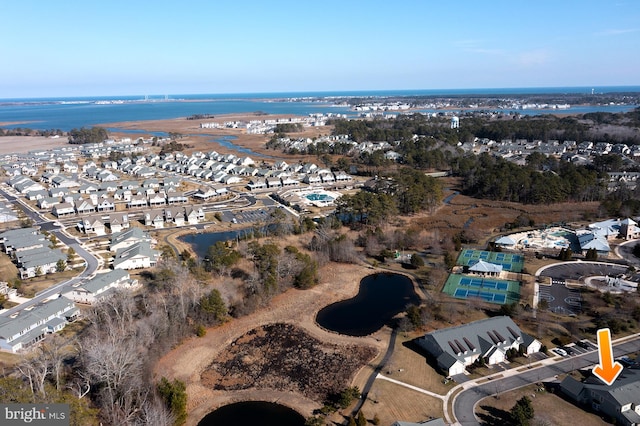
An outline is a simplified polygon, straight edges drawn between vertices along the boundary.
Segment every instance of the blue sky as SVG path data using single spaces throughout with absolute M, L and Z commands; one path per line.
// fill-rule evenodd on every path
M 640 0 L 584 0 L 434 1 L 420 0 L 260 1 L 234 0 L 189 1 L 135 0 L 87 1 L 5 0 L 0 3 L 0 59 L 0 98 L 66 96 L 366 90 L 640 85 Z

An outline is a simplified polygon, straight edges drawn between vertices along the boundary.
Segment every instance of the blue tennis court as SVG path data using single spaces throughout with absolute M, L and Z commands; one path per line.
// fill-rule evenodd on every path
M 475 287 L 500 290 L 502 291 L 506 291 L 509 289 L 509 285 L 507 282 L 490 279 L 482 278 L 475 278 L 463 277 L 459 279 L 459 284 L 463 286 Z
M 466 299 L 472 297 L 478 297 L 488 302 L 495 303 L 504 304 L 506 301 L 506 295 L 502 294 L 473 290 L 467 289 L 457 288 L 454 293 L 454 297 L 459 298 Z
M 493 278 L 487 278 L 476 276 L 457 274 L 450 274 L 442 290 L 445 293 L 451 296 L 462 299 L 469 298 L 479 298 L 488 302 L 500 304 L 518 302 L 520 298 L 520 284 L 518 281 L 506 280 L 500 280 Z

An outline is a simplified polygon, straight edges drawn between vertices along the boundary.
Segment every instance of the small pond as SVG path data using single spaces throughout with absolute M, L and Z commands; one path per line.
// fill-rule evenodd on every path
M 259 401 L 246 401 L 223 406 L 204 417 L 198 424 L 198 426 L 219 426 L 224 425 L 247 426 L 304 426 L 305 422 L 305 418 L 296 411 L 285 406 L 274 403 Z
M 222 232 L 208 233 L 201 233 L 187 234 L 179 237 L 178 239 L 183 242 L 190 245 L 199 258 L 204 258 L 207 254 L 209 247 L 220 241 L 234 240 L 239 237 L 241 238 L 246 234 L 252 230 L 246 229 L 244 230 L 238 230 Z
M 355 297 L 329 305 L 318 312 L 316 319 L 319 325 L 329 330 L 352 336 L 366 336 L 378 330 L 390 322 L 393 317 L 399 313 L 404 311 L 409 304 L 420 304 L 420 297 L 415 293 L 413 283 L 409 278 L 403 275 L 390 273 L 380 273 L 367 276 L 361 281 L 359 291 Z

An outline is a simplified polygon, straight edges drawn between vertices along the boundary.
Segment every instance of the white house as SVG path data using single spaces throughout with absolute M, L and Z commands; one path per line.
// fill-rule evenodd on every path
M 114 252 L 130 246 L 134 244 L 142 241 L 146 241 L 150 243 L 152 240 L 150 236 L 145 232 L 141 228 L 133 227 L 122 232 L 112 234 L 111 237 L 109 248 L 110 251 Z
M 502 362 L 506 359 L 506 354 L 509 349 L 522 350 L 526 355 L 540 351 L 541 343 L 537 340 L 521 331 L 511 318 L 506 316 L 499 316 L 469 323 L 460 326 L 437 330 L 426 334 L 417 340 L 417 344 L 436 360 L 438 366 L 450 376 L 464 373 L 466 367 L 472 364 L 481 358 L 490 366 Z
M 64 328 L 67 323 L 76 319 L 79 313 L 78 309 L 72 301 L 64 297 L 60 297 L 56 299 L 46 301 L 32 307 L 21 310 L 17 315 L 5 316 L 0 316 L 0 350 L 16 353 L 29 348 L 44 339 L 46 335 L 59 331 Z
M 160 256 L 160 252 L 156 250 L 151 249 L 151 244 L 147 241 L 142 241 L 117 251 L 113 263 L 113 269 L 124 269 L 128 270 L 132 269 L 147 268 L 155 266 Z
M 102 236 L 106 234 L 104 222 L 100 216 L 89 216 L 84 218 L 80 221 L 79 226 L 85 234 L 94 233 L 98 236 Z
M 125 229 L 128 229 L 130 226 L 129 218 L 127 213 L 113 213 L 109 215 L 108 223 L 112 233 L 116 233 L 120 232 Z
M 132 280 L 129 273 L 122 269 L 117 269 L 97 275 L 88 281 L 72 288 L 72 290 L 63 295 L 77 303 L 89 304 L 93 304 L 111 295 L 115 289 L 133 289 L 139 287 L 138 280 Z

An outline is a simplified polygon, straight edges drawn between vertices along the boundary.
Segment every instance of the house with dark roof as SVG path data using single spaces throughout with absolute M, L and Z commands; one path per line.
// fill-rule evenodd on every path
M 538 352 L 541 347 L 541 342 L 521 331 L 509 316 L 499 316 L 473 322 L 459 326 L 433 331 L 416 340 L 417 345 L 437 361 L 437 365 L 449 376 L 464 373 L 467 366 L 471 365 L 481 357 L 487 365 L 494 365 L 505 361 L 507 351 L 511 349 L 521 350 L 526 354 Z
M 568 375 L 560 384 L 560 389 L 566 396 L 577 404 L 591 409 L 604 415 L 610 419 L 615 419 L 615 424 L 627 426 L 633 426 L 640 425 L 640 368 L 632 366 L 623 369 L 621 374 L 611 385 L 607 385 L 595 376 L 590 376 L 581 382 Z

